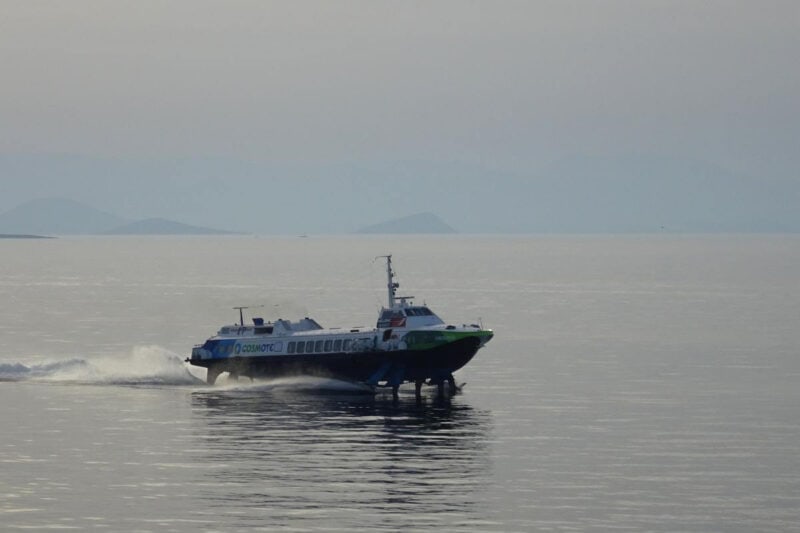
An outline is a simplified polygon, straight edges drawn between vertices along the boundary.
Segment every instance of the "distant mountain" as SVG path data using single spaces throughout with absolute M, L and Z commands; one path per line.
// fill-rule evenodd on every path
M 189 225 L 161 218 L 150 218 L 126 224 L 104 232 L 105 234 L 114 235 L 230 235 L 235 233 L 226 231 L 202 227 Z
M 11 234 L 97 234 L 127 223 L 126 219 L 117 216 L 71 200 L 62 198 L 43 198 L 30 201 L 20 205 L 0 215 L 0 233 Z
M 708 161 L 646 154 L 571 156 L 532 167 L 496 168 L 473 163 L 424 161 L 324 162 L 285 164 L 213 158 L 103 159 L 66 156 L 12 156 L 0 153 L 0 213 L 34 196 L 69 196 L 80 191 L 81 200 L 111 213 L 141 212 L 205 226 L 286 235 L 354 232 L 359 228 L 394 217 L 386 214 L 387 205 L 397 214 L 433 212 L 463 233 L 589 233 L 800 232 L 800 185 L 797 170 L 771 171 L 755 176 Z M 41 223 L 55 217 L 55 209 L 44 209 L 40 217 L 18 212 L 33 209 L 32 203 L 0 216 L 0 233 L 54 235 L 76 233 L 104 233 L 133 220 L 77 227 L 62 216 L 49 224 Z M 238 184 L 233 188 L 216 176 L 225 176 Z M 274 199 L 265 210 L 264 198 Z
M 37 235 L 23 234 L 0 234 L 0 239 L 52 239 L 53 237 Z
M 456 233 L 456 230 L 447 224 L 440 218 L 432 213 L 420 213 L 379 223 L 361 228 L 357 233 L 368 234 L 437 234 Z
M 9 235 L 104 235 L 214 235 L 233 234 L 231 232 L 189 225 L 161 218 L 153 218 L 131 222 L 131 221 L 72 200 L 61 198 L 44 198 L 30 201 L 20 205 L 0 215 L 0 234 Z

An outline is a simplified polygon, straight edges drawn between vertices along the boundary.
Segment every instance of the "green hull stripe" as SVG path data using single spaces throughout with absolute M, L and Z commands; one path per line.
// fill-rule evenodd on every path
M 461 331 L 438 330 L 434 331 L 412 331 L 403 336 L 401 341 L 405 342 L 409 350 L 425 350 L 438 347 L 465 338 L 472 337 L 485 338 L 491 336 L 491 332 L 482 330 L 476 331 Z

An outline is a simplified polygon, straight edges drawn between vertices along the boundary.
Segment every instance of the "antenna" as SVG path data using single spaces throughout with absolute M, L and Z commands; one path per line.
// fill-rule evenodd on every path
M 399 283 L 393 281 L 394 272 L 392 271 L 391 262 L 392 254 L 386 255 L 378 256 L 374 259 L 382 258 L 386 258 L 387 279 L 388 301 L 388 309 L 394 307 L 396 290 L 399 288 Z
M 239 310 L 240 318 L 239 326 L 244 326 L 243 315 L 243 310 L 245 309 L 258 308 L 262 308 L 265 306 L 263 305 L 259 305 L 257 306 L 236 306 L 232 308 L 235 310 Z

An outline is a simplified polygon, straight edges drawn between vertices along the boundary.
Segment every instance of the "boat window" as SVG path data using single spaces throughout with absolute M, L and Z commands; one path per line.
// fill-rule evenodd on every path
M 344 340 L 343 349 L 345 351 L 349 351 L 351 347 L 351 343 L 352 343 L 351 339 L 346 339 Z
M 433 315 L 433 313 L 429 308 L 425 307 L 421 308 L 420 309 L 422 315 L 426 315 L 428 316 Z
M 307 341 L 306 344 L 306 353 L 313 353 L 314 351 L 314 341 Z
M 304 353 L 304 349 L 305 343 L 302 341 L 301 341 L 297 343 L 297 352 L 298 354 L 302 354 Z
M 381 313 L 377 322 L 377 327 L 380 328 L 388 327 L 390 325 L 390 321 L 393 313 L 391 310 L 384 309 Z
M 334 342 L 333 346 L 333 350 L 338 352 L 339 351 L 341 350 L 342 346 L 342 340 L 340 339 L 336 339 Z
M 295 351 L 295 342 L 289 342 L 287 348 L 287 353 L 289 354 L 293 354 Z
M 332 348 L 332 340 L 326 340 L 324 343 L 324 351 L 326 352 L 330 352 Z
M 317 352 L 322 352 L 323 350 L 323 341 L 321 340 L 319 340 L 315 342 L 315 346 L 314 351 Z

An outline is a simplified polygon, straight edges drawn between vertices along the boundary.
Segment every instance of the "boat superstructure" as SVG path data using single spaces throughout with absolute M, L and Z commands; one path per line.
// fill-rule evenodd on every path
M 435 384 L 442 388 L 446 382 L 453 391 L 455 384 L 453 373 L 469 362 L 478 350 L 493 338 L 493 332 L 478 324 L 448 325 L 426 305 L 414 305 L 412 296 L 397 296 L 399 284 L 395 282 L 391 255 L 379 256 L 386 260 L 388 306 L 381 308 L 375 328 L 324 328 L 309 316 L 295 321 L 280 319 L 266 323 L 262 318 L 252 318 L 253 325 L 244 325 L 243 307 L 237 307 L 241 318 L 238 324 L 224 326 L 203 344 L 195 346 L 187 363 L 207 368 L 207 382 L 213 385 L 220 374 L 228 372 L 231 377 L 270 378 L 300 374 L 332 377 L 362 383 L 372 387 L 382 386 L 391 387 L 395 395 L 401 383 L 414 382 L 418 396 L 423 383 Z

